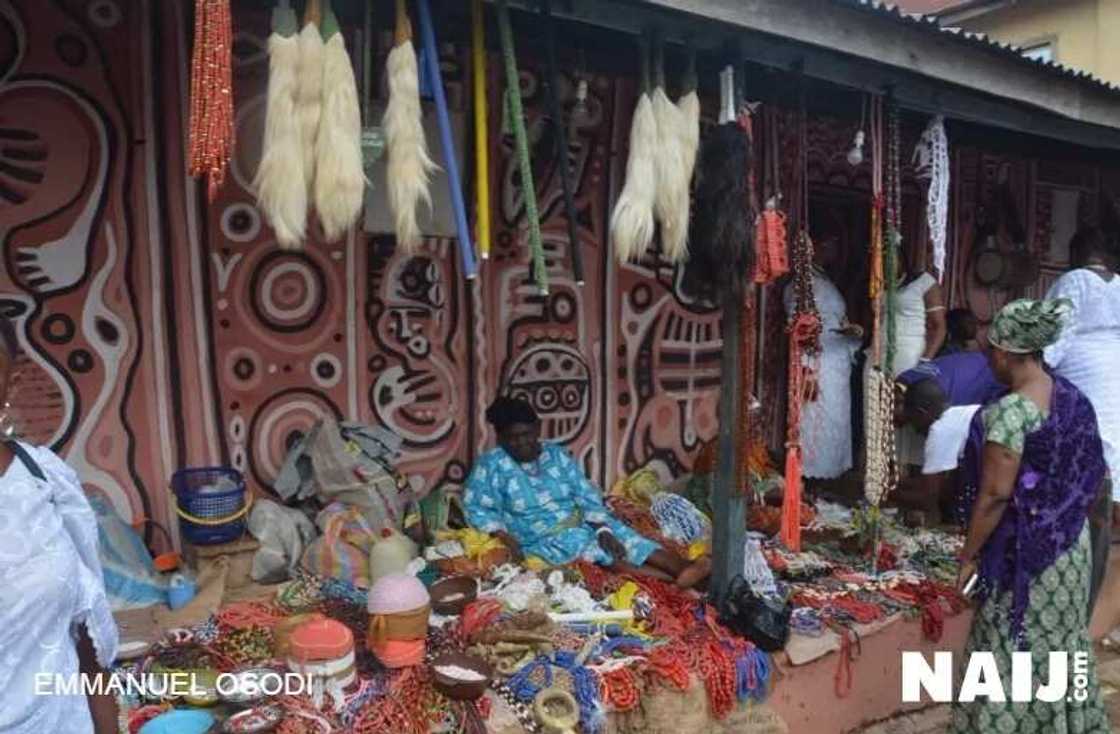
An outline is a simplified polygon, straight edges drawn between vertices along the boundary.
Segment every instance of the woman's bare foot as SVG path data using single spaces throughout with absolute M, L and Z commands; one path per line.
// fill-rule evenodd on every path
M 711 572 L 711 561 L 710 557 L 703 557 L 691 563 L 678 574 L 675 584 L 682 589 L 688 589 L 694 587 L 709 576 Z

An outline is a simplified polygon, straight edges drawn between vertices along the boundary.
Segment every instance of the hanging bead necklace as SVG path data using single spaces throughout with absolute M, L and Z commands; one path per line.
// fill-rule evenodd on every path
M 196 177 L 208 176 L 208 197 L 212 202 L 224 180 L 234 141 L 233 89 L 232 82 L 232 24 L 229 0 L 196 0 L 195 31 L 195 42 L 192 54 L 190 89 L 189 150 L 189 174 Z
M 899 154 L 899 123 L 897 107 L 892 106 L 888 112 L 887 155 L 885 169 L 882 154 L 883 135 L 882 102 L 877 98 L 872 109 L 872 131 L 875 171 L 873 175 L 874 201 L 872 209 L 872 253 L 873 261 L 871 290 L 874 297 L 873 308 L 876 315 L 873 343 L 872 368 L 868 371 L 865 416 L 867 455 L 865 482 L 865 499 L 875 507 L 897 486 L 898 474 L 895 446 L 894 417 L 895 385 L 892 377 L 896 343 L 895 332 L 897 279 L 894 268 L 901 242 L 899 234 L 900 213 Z M 879 311 L 885 311 L 882 325 L 886 332 L 885 355 L 879 319 Z M 882 225 L 885 221 L 887 227 L 885 247 L 883 243 Z M 882 192 L 884 173 L 886 180 L 885 201 Z M 876 279 L 876 262 L 882 265 Z M 887 276 L 883 295 L 883 273 Z

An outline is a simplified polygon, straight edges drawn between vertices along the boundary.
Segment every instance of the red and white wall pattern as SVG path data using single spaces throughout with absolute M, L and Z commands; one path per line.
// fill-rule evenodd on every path
M 652 461 L 674 475 L 687 469 L 700 443 L 715 436 L 721 338 L 717 313 L 689 302 L 678 290 L 679 273 L 670 267 L 617 266 L 604 249 L 609 203 L 622 171 L 635 83 L 630 75 L 592 75 L 588 113 L 572 131 L 572 161 L 587 282 L 582 288 L 573 282 L 558 170 L 534 60 L 522 58 L 522 76 L 552 289 L 544 298 L 528 285 L 526 232 L 511 139 L 492 129 L 494 252 L 475 283 L 462 279 L 453 240 L 432 240 L 418 258 L 394 254 L 390 238 L 354 233 L 335 245 L 311 241 L 301 254 L 279 251 L 248 190 L 258 157 L 267 75 L 267 13 L 263 3 L 235 3 L 235 81 L 238 143 L 227 184 L 212 204 L 185 174 L 183 140 L 190 4 L 137 0 L 0 0 L 0 309 L 16 322 L 24 348 L 13 400 L 30 440 L 55 447 L 79 471 L 89 490 L 105 493 L 126 517 L 169 518 L 168 478 L 179 467 L 224 464 L 240 468 L 256 487 L 266 487 L 279 469 L 291 437 L 322 416 L 380 424 L 406 439 L 402 468 L 421 489 L 462 480 L 474 456 L 492 440 L 481 413 L 500 388 L 527 396 L 544 416 L 546 435 L 570 446 L 592 476 L 603 484 Z M 452 104 L 465 100 L 462 48 L 454 48 L 444 64 Z M 958 179 L 957 192 L 983 184 L 986 170 L 961 154 L 973 168 Z M 500 110 L 500 66 L 491 59 L 492 109 Z M 836 150 L 840 161 L 852 131 L 833 124 Z M 810 171 L 815 181 L 836 183 L 826 164 Z M 957 296 L 969 289 L 961 273 L 954 272 Z M 954 232 L 967 215 L 957 211 Z

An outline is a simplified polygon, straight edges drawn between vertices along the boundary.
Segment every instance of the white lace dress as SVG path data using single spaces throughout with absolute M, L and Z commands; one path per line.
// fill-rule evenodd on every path
M 926 319 L 927 311 L 925 303 L 926 294 L 936 283 L 935 277 L 924 272 L 921 276 L 897 289 L 895 301 L 896 307 L 895 333 L 896 348 L 893 369 L 895 377 L 917 366 L 926 348 Z
M 24 446 L 48 479 L 44 482 L 36 479 L 17 456 L 0 479 L 0 732 L 7 734 L 93 734 L 93 724 L 84 695 L 36 695 L 36 675 L 71 676 L 80 671 L 75 641 L 80 625 L 85 625 L 101 665 L 108 668 L 117 653 L 118 633 L 104 590 L 99 558 L 96 520 L 75 473 L 49 450 Z
M 927 311 L 925 301 L 926 294 L 936 283 L 936 279 L 928 273 L 924 274 L 897 289 L 895 300 L 896 311 L 895 328 L 895 355 L 893 365 L 893 376 L 897 377 L 903 373 L 917 366 L 926 348 L 926 319 Z M 924 438 L 907 425 L 896 431 L 897 453 L 901 465 L 922 465 L 924 458 Z
M 802 411 L 801 432 L 803 456 L 803 475 L 808 478 L 823 479 L 837 478 L 853 466 L 851 431 L 851 370 L 854 356 L 859 346 L 858 340 L 836 333 L 846 322 L 846 303 L 832 281 L 814 272 L 813 281 L 814 295 L 822 323 L 821 352 L 818 382 L 818 400 L 804 404 Z M 792 287 L 787 287 L 783 296 L 787 315 L 792 316 L 794 305 Z
M 1115 376 L 1120 362 L 1120 276 L 1107 281 L 1091 270 L 1079 269 L 1063 274 L 1052 286 L 1046 298 L 1069 298 L 1074 304 L 1074 313 L 1059 342 L 1045 351 L 1046 362 L 1060 375 L 1069 380 L 1087 396 L 1095 409 L 1105 454 L 1112 480 L 1114 501 L 1120 502 L 1120 393 Z

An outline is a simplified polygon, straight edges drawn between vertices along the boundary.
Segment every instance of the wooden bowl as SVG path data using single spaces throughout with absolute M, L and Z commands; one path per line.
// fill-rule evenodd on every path
M 433 676 L 433 685 L 441 693 L 452 700 L 474 700 L 480 698 L 485 692 L 493 675 L 492 667 L 482 658 L 457 652 L 449 652 L 436 656 L 430 664 Z M 450 676 L 440 670 L 448 666 L 452 666 L 471 671 L 479 677 L 475 680 L 466 680 Z
M 429 589 L 432 609 L 438 614 L 450 616 L 461 614 L 468 604 L 477 598 L 478 588 L 477 581 L 471 576 L 453 576 L 436 581 Z
M 241 711 L 233 715 L 225 721 L 222 731 L 226 734 L 262 734 L 273 731 L 281 722 L 284 718 L 284 713 L 280 708 L 273 706 L 262 706 Z
M 492 568 L 504 564 L 510 560 L 510 555 L 508 549 L 501 547 L 487 552 L 477 559 L 471 559 L 465 556 L 454 558 L 437 560 L 436 565 L 442 575 L 447 576 L 462 575 L 476 577 L 486 576 Z

